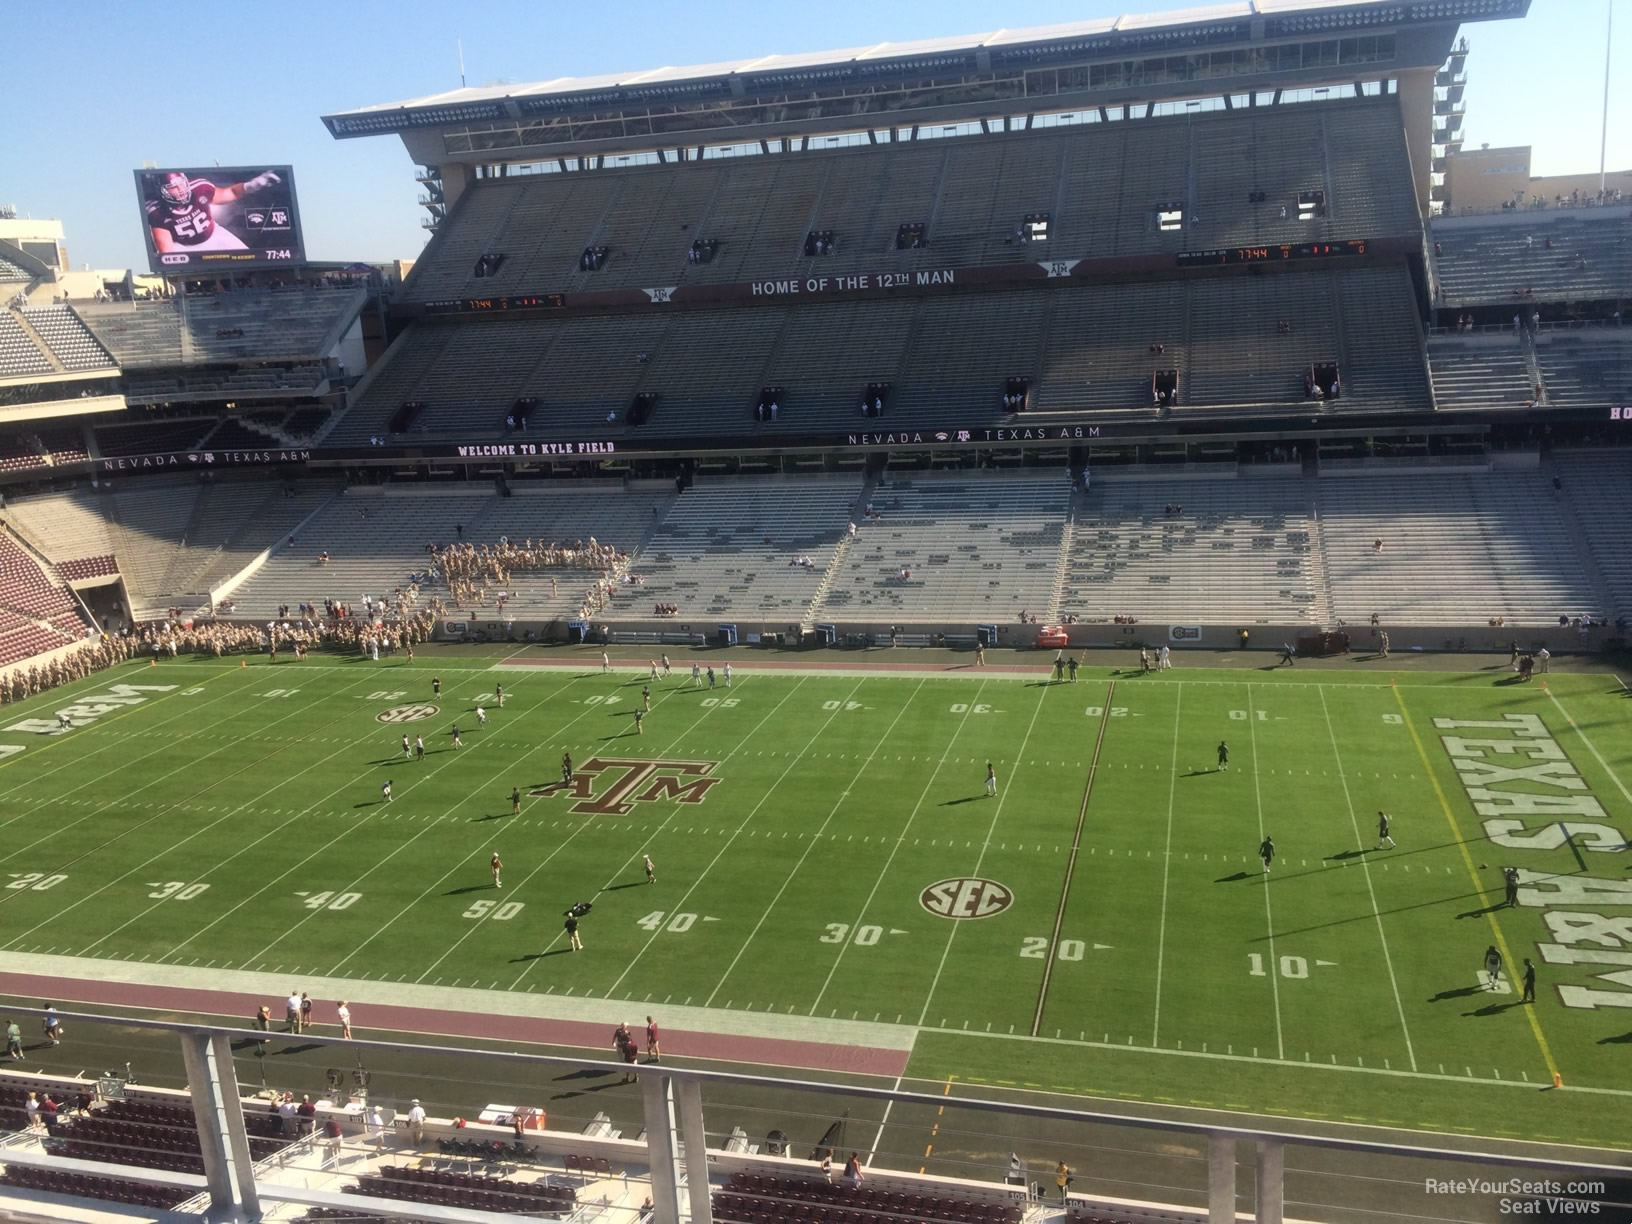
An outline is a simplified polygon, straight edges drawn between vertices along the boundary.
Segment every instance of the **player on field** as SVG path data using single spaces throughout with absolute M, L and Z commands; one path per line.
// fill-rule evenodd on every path
M 706 673 L 707 677 L 707 686 L 710 691 L 714 689 L 716 680 L 714 668 L 709 666 Z
M 502 888 L 501 875 L 503 865 L 499 854 L 495 851 L 492 855 L 490 861 L 490 869 L 493 881 L 494 888 Z
M 564 921 L 563 928 L 569 938 L 569 945 L 574 952 L 582 950 L 582 943 L 578 932 L 579 926 L 578 918 L 569 912 Z
M 1222 771 L 1227 769 L 1229 761 L 1229 749 L 1226 741 L 1221 740 L 1217 749 L 1217 770 Z
M 666 653 L 661 656 L 662 670 L 662 674 L 664 678 L 668 678 L 672 670 L 669 658 Z
M 1505 905 L 1509 907 L 1517 906 L 1518 900 L 1519 876 L 1516 868 L 1509 866 L 1502 868 L 1505 890 Z
M 1069 680 L 1074 683 L 1077 679 L 1079 667 L 1077 659 L 1074 656 L 1067 660 L 1067 667 Z
M 479 705 L 475 708 L 475 713 L 478 720 L 479 726 L 485 726 L 487 719 L 487 715 L 483 706 Z
M 646 1042 L 648 1059 L 652 1062 L 660 1061 L 660 1045 L 658 1025 L 652 1017 L 648 1015 L 646 1027 Z
M 562 781 L 564 785 L 570 785 L 573 780 L 573 764 L 570 752 L 564 752 L 561 763 L 562 777 Z
M 495 684 L 495 704 L 497 708 L 503 708 L 504 702 L 504 692 L 502 684 Z
M 439 677 L 433 677 L 432 681 L 433 689 L 433 696 L 440 697 L 441 691 L 441 682 Z
M 454 748 L 462 748 L 462 741 L 460 731 L 456 723 L 452 725 L 450 734 Z
M 422 736 L 416 736 L 414 744 L 416 760 L 423 760 L 425 753 L 425 748 Z
M 975 663 L 976 666 L 985 666 L 985 656 L 984 643 L 977 640 Z
M 1158 660 L 1158 670 L 1167 670 L 1171 668 L 1170 651 L 1170 647 L 1165 644 L 1160 648 Z
M 1523 959 L 1524 968 L 1522 980 L 1523 984 L 1523 991 L 1521 1002 L 1531 1004 L 1535 1003 L 1535 985 L 1536 973 L 1534 965 L 1528 957 Z
M 1280 663 L 1290 666 L 1295 666 L 1295 653 L 1291 644 L 1283 642 L 1280 654 Z
M 649 712 L 651 707 L 650 686 L 643 686 L 642 694 L 643 710 Z
M 382 801 L 388 802 L 392 801 L 392 782 L 388 780 L 382 784 Z
M 73 725 L 71 718 L 66 712 L 58 712 L 56 716 L 59 729 L 62 730 L 71 729 Z
M 1263 863 L 1264 874 L 1269 874 L 1275 853 L 1275 848 L 1272 838 L 1266 834 L 1260 845 L 1258 853 Z
M 997 793 L 997 781 L 994 766 L 989 760 L 986 767 L 985 790 L 986 797 L 994 797 Z
M 513 816 L 519 816 L 521 812 L 521 794 L 518 787 L 513 787 L 510 798 Z
M 732 665 L 728 662 L 724 665 L 723 672 L 724 683 L 726 688 L 732 687 Z
M 1063 649 L 1057 653 L 1052 665 L 1053 669 L 1053 678 L 1055 683 L 1062 682 L 1064 678 L 1065 664 L 1065 659 L 1063 653 Z
M 409 737 L 403 734 L 401 745 L 404 760 L 408 760 L 412 759 L 412 750 Z
M 1497 990 L 1500 982 L 1502 967 L 1502 958 L 1495 945 L 1489 945 L 1484 955 L 1484 970 L 1487 980 L 1487 989 Z
M 632 712 L 636 733 L 643 735 L 643 721 L 645 714 L 645 710 L 636 710 Z
M 1151 670 L 1151 661 L 1147 648 L 1141 647 L 1139 653 L 1139 662 L 1141 674 L 1148 674 Z
M 1378 840 L 1377 849 L 1382 849 L 1385 844 L 1390 848 L 1396 848 L 1396 844 L 1391 835 L 1391 818 L 1384 812 L 1380 810 L 1377 814 L 1378 820 Z
M 643 855 L 643 862 L 646 881 L 649 884 L 655 884 L 655 866 L 649 854 Z
M 699 664 L 694 662 L 692 668 L 692 682 L 694 688 L 701 687 L 701 668 Z
M 603 651 L 601 663 L 601 669 L 603 674 L 607 674 L 611 672 L 611 668 L 608 654 Z
M 656 660 L 649 660 L 649 678 L 651 682 L 657 682 L 659 678 L 658 665 Z

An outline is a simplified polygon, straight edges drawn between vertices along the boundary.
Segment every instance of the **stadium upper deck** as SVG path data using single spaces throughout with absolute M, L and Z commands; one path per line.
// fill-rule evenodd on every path
M 1034 127 L 1052 115 L 1075 114 L 1107 120 L 1213 108 L 1236 109 L 1278 102 L 1287 91 L 1358 92 L 1365 84 L 1393 80 L 1414 99 L 1407 134 L 1419 204 L 1428 209 L 1432 86 L 1463 22 L 1524 16 L 1530 0 L 1237 0 L 1186 11 L 1099 18 L 1057 25 L 702 65 L 472 88 L 330 114 L 323 119 L 337 139 L 397 133 L 417 163 L 433 230 L 468 186 L 477 178 L 598 167 L 609 153 L 627 161 L 674 162 L 775 151 L 821 134 L 869 144 L 921 139 L 951 125 Z
M 1420 231 L 1397 98 L 1383 97 L 1126 123 L 1093 123 L 1021 133 L 637 167 L 590 174 L 555 174 L 483 183 L 467 194 L 415 267 L 401 295 L 405 302 L 546 291 L 586 292 L 651 285 L 688 286 L 773 279 L 1154 254 L 1219 247 L 1410 236 Z M 899 245 L 903 226 L 921 225 L 920 246 Z M 808 239 L 824 234 L 820 254 Z M 1046 227 L 1034 236 L 1027 219 Z

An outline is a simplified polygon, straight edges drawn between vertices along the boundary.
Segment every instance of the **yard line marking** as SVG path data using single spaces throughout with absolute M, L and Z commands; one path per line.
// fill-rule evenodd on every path
M 889 720 L 889 725 L 883 734 L 873 741 L 873 751 L 867 753 L 867 759 L 863 759 L 862 764 L 858 765 L 855 773 L 839 795 L 827 817 L 814 833 L 805 849 L 800 851 L 800 856 L 793 865 L 793 870 L 789 872 L 782 881 L 782 885 L 772 897 L 759 918 L 754 924 L 754 929 L 747 933 L 747 938 L 743 942 L 743 947 L 737 949 L 729 965 L 725 965 L 725 973 L 720 973 L 720 981 L 715 982 L 715 986 L 708 994 L 708 999 L 703 1000 L 703 1007 L 707 1007 L 708 1001 L 713 999 L 723 988 L 733 972 L 741 961 L 749 946 L 765 925 L 765 919 L 770 916 L 770 911 L 775 908 L 790 884 L 803 866 L 811 854 L 811 850 L 816 849 L 816 844 L 821 838 L 834 817 L 839 812 L 840 806 L 844 806 L 844 802 L 857 781 L 867 770 L 868 765 L 878 754 L 878 750 L 885 745 L 889 738 L 889 732 L 896 730 L 896 725 L 904 714 L 924 688 L 924 679 L 920 678 L 913 690 L 904 701 L 895 716 Z M 685 893 L 681 899 L 682 903 L 702 881 L 703 876 L 707 875 L 716 863 L 720 862 L 720 858 L 726 851 L 731 849 L 731 845 L 744 827 L 739 825 L 738 831 L 732 833 L 730 839 L 726 839 L 726 844 L 720 846 L 720 853 L 708 861 L 708 865 L 702 871 L 702 875 L 697 875 L 697 880 Z M 752 819 L 759 809 L 782 782 L 783 778 L 787 777 L 788 771 L 793 769 L 793 765 L 798 764 L 798 756 L 788 763 L 788 769 L 783 770 L 774 782 L 770 783 L 770 788 L 754 807 L 754 811 L 746 815 L 748 819 Z M 816 732 L 818 736 L 826 730 L 839 711 L 835 710 L 831 715 L 827 715 L 827 719 Z M 852 700 L 865 682 L 865 680 L 855 686 L 845 698 L 845 702 Z M 636 954 L 636 958 L 645 954 L 646 948 L 651 948 L 651 937 L 647 937 L 645 945 Z M 630 961 L 630 968 L 633 968 L 633 961 Z M 627 974 L 629 969 L 622 972 Z M 747 821 L 743 822 L 746 827 Z M 624 980 L 620 977 L 619 982 Z
M 1460 852 L 1466 870 L 1505 964 L 1516 964 L 1474 863 L 1454 813 L 1400 692 L 1396 689 L 1394 696 L 1404 723 L 1414 743 L 1440 807 Z M 1536 1007 L 1523 1009 L 1550 1075 L 1559 1075 L 1559 1069 L 1540 1025 Z
M 1581 727 L 1562 705 L 1552 691 L 1551 686 L 1544 683 L 1543 690 L 1551 702 L 1568 723 L 1618 788 L 1627 802 L 1632 803 L 1632 794 L 1603 757 Z
M 954 923 L 949 933 L 917 1023 L 922 1026 L 927 1015 L 952 948 L 960 923 Z M 987 837 L 976 860 L 975 866 L 969 875 L 978 877 L 986 854 L 986 850 L 1008 796 L 1013 793 L 1013 773 L 1004 787 L 987 833 Z M 1051 687 L 1045 686 L 1042 690 L 1016 757 L 1017 762 L 1023 755 L 1041 710 Z
M 285 746 L 280 746 L 271 752 L 234 770 L 222 778 L 214 780 L 180 801 L 162 806 L 151 817 L 125 829 L 90 849 L 83 852 L 62 867 L 80 861 L 106 848 L 115 842 L 159 820 L 163 815 L 199 795 L 253 768 L 283 751 Z M 187 837 L 103 884 L 93 892 L 63 907 L 52 916 L 52 921 L 99 895 L 107 889 L 167 854 L 171 853 L 180 845 L 213 828 L 229 817 L 224 816 L 194 831 Z M 123 796 L 110 800 L 80 818 L 58 826 L 28 845 L 0 859 L 0 863 L 10 860 L 57 835 L 80 824 L 123 800 Z M 202 757 L 184 763 L 147 783 L 140 789 L 144 789 L 164 780 L 170 776 L 226 749 L 229 745 L 225 745 L 220 749 L 213 750 Z M 314 707 L 316 703 L 304 706 L 276 720 L 271 725 L 306 714 Z M 12 943 L 32 932 L 37 926 L 12 937 Z M 358 685 L 370 682 L 366 677 L 358 680 Z M 10 898 L 0 896 L 0 904 Z M 250 806 L 255 800 L 240 806 Z M 347 690 L 341 689 L 341 695 Z
M 180 695 L 193 684 L 178 684 L 173 692 L 160 694 L 138 705 L 133 705 L 112 715 L 104 716 L 94 724 L 77 728 L 74 742 L 79 742 L 88 736 L 108 740 L 97 747 L 90 748 L 62 764 L 42 773 L 31 775 L 24 781 L 0 791 L 0 799 L 21 789 L 34 787 L 41 781 L 65 770 L 82 768 L 89 757 L 124 743 L 138 733 L 132 732 L 117 732 L 110 736 L 95 735 L 115 721 L 139 710 L 150 709 L 165 700 Z M 149 731 L 175 721 L 195 717 L 204 707 L 237 694 L 235 690 L 230 690 L 213 699 L 188 705 L 182 712 L 153 724 Z M 134 683 L 134 679 L 120 680 L 112 678 L 119 668 L 110 668 L 96 675 L 109 677 L 103 684 Z M 204 734 L 211 729 L 210 724 L 204 724 L 196 731 L 169 742 L 169 746 Z M 91 783 L 129 768 L 127 763 L 98 775 Z M 66 741 L 69 736 L 56 736 L 41 746 L 41 750 Z M 0 769 L 14 764 L 29 754 L 18 754 L 0 764 Z M 199 682 L 204 683 L 229 673 L 223 670 Z M 75 704 L 83 696 L 76 696 L 66 704 Z M 15 714 L 23 715 L 23 706 L 14 709 Z M 0 830 L 12 821 L 0 822 Z M 33 753 L 33 759 L 37 759 L 38 753 Z M 150 670 L 143 668 L 143 674 Z M 154 753 L 165 750 L 161 748 Z
M 1259 760 L 1256 747 L 1254 706 L 1252 685 L 1248 682 L 1246 700 L 1248 717 L 1249 743 L 1253 758 L 1253 777 L 1258 827 L 1261 843 L 1265 837 L 1261 791 L 1259 783 Z M 1272 970 L 1269 975 L 1274 1006 L 1278 1056 L 1285 1059 L 1282 1019 L 1278 995 L 1278 974 Z M 1278 964 L 1274 946 L 1274 926 L 1268 881 L 1266 872 L 1265 886 L 1261 890 L 1264 896 L 1269 950 L 1269 962 L 1272 967 Z
M 751 743 L 758 732 L 805 681 L 802 676 L 789 691 L 773 705 L 751 732 L 734 748 L 719 759 L 721 764 L 730 759 L 744 744 Z M 590 829 L 608 827 L 594 825 L 589 821 L 583 821 L 553 851 L 522 879 L 520 887 L 524 887 L 581 833 Z M 712 713 L 720 707 L 700 707 L 703 713 L 690 724 L 684 727 L 671 741 L 671 746 L 677 747 L 686 737 L 696 731 L 698 726 Z M 433 968 L 454 951 L 482 925 L 490 920 L 485 916 L 478 920 L 433 964 Z M 647 843 L 667 830 L 671 822 L 679 818 L 681 813 L 677 808 L 654 829 L 650 831 L 645 839 Z M 599 891 L 603 891 L 618 880 L 634 863 L 637 855 L 625 860 L 616 872 Z M 507 989 L 514 990 L 518 988 L 522 979 L 538 961 L 539 957 L 534 957 L 526 966 Z M 559 932 L 545 945 L 544 952 L 548 952 L 561 937 Z M 710 830 L 699 830 L 707 835 Z M 529 985 L 527 989 L 532 990 L 535 986 Z M 685 691 L 676 689 L 669 692 Z M 586 994 L 594 992 L 586 990 Z
M 133 875 L 143 870 L 149 865 L 172 854 L 181 847 L 196 838 L 208 833 L 229 820 L 241 810 L 250 807 L 255 803 L 254 798 L 235 808 L 231 808 L 215 819 L 195 830 L 183 838 L 128 869 L 119 875 L 110 879 L 91 893 L 67 905 L 48 921 L 53 922 L 62 914 L 70 911 L 100 895 L 104 892 Z M 280 786 L 303 776 L 312 769 L 326 762 L 348 750 L 349 745 L 336 749 L 331 753 L 312 762 L 303 768 L 285 777 L 275 785 Z M 100 936 L 87 946 L 91 948 L 97 947 L 131 924 L 153 911 L 162 901 L 150 906 L 146 909 L 128 919 L 112 930 Z M 279 831 L 295 818 L 290 819 L 256 840 L 261 841 Z M 118 836 L 121 837 L 159 818 L 155 816 L 149 821 L 145 821 Z M 245 852 L 250 847 L 243 847 L 223 862 L 228 862 Z M 222 864 L 218 864 L 193 878 L 200 879 Z M 114 840 L 119 840 L 116 837 L 96 848 L 98 850 L 103 849 Z M 35 927 L 23 932 L 17 938 L 28 935 Z M 251 764 L 259 764 L 261 760 L 269 759 L 273 752 L 266 758 L 262 758 Z M 240 770 L 233 773 L 229 778 L 244 771 Z M 87 851 L 87 855 L 96 851 Z
M 1353 831 L 1362 851 L 1360 864 L 1366 884 L 1391 985 L 1411 1067 L 1415 1071 L 1417 1063 L 1389 946 L 1370 871 L 1369 861 L 1364 852 L 1364 845 L 1351 793 L 1349 789 L 1323 686 L 1317 690 L 1321 703 Z
M 1176 695 L 1172 758 L 1170 765 L 1170 783 L 1165 842 L 1160 916 L 1158 936 L 1158 951 L 1155 975 L 1155 999 L 1152 1046 L 1159 1044 L 1160 1009 L 1165 946 L 1166 911 L 1169 890 L 1172 838 L 1176 793 L 1177 770 L 1176 763 L 1179 741 L 1183 691 L 1181 686 Z
M 332 839 L 325 846 L 309 855 L 298 863 L 282 872 L 242 899 L 230 909 L 195 932 L 165 955 L 172 955 L 180 948 L 197 939 L 203 934 L 267 891 L 272 885 L 292 874 L 312 859 L 356 829 L 365 827 L 370 823 L 367 817 L 361 820 L 353 820 L 344 832 Z M 416 778 L 405 790 L 405 796 L 415 788 L 427 782 L 448 765 L 459 758 L 453 754 L 448 754 L 448 759 L 438 764 L 427 773 Z M 358 780 L 362 779 L 367 775 L 359 773 L 354 780 L 336 788 L 323 798 L 310 805 L 302 812 L 291 813 L 294 818 L 307 814 L 334 795 L 346 790 Z M 564 692 L 581 677 L 575 677 L 567 681 L 567 683 L 551 690 L 542 700 L 523 708 L 526 712 L 530 713 L 536 710 L 547 701 L 552 699 Z M 223 862 L 228 862 L 294 821 L 290 820 L 285 822 L 230 857 Z M 505 746 L 505 741 L 494 739 L 473 740 L 473 746 L 487 745 L 496 749 Z M 425 832 L 429 830 L 430 824 L 425 829 L 399 845 L 387 858 L 393 857 L 397 852 L 416 841 Z M 569 721 L 551 733 L 557 735 L 571 725 L 576 718 Z M 295 926 L 301 925 L 309 918 L 315 915 L 316 911 L 303 917 Z M 289 927 L 277 938 L 281 939 L 296 927 Z M 263 954 L 277 943 L 276 939 L 272 944 L 267 945 L 259 955 Z M 439 817 L 431 824 L 440 824 L 444 818 Z M 209 870 L 213 871 L 223 864 L 217 864 Z M 371 770 L 378 767 L 370 766 Z M 519 760 L 514 763 L 520 765 Z
M 404 842 L 400 842 L 390 853 L 370 864 L 369 869 L 339 890 L 348 893 L 353 890 L 376 871 L 398 855 L 401 851 L 406 849 L 430 832 L 432 828 L 441 822 L 441 818 L 434 821 L 429 821 L 412 837 Z M 313 919 L 320 911 L 309 911 L 296 922 L 280 932 L 274 937 L 272 942 L 267 945 L 252 956 L 250 960 L 263 956 L 274 948 L 280 943 Z M 447 759 L 436 765 L 436 769 L 432 769 L 430 773 L 418 778 L 410 785 L 410 790 L 421 785 L 428 782 L 454 761 L 461 761 L 468 758 L 460 754 L 455 754 L 455 752 L 443 752 Z M 398 912 L 397 916 L 387 920 L 383 926 L 372 935 L 361 943 L 333 968 L 325 976 L 334 976 L 339 967 L 344 964 L 347 960 L 351 960 L 351 956 L 356 956 L 357 952 L 365 948 L 383 933 L 385 928 L 401 916 L 401 912 Z M 554 689 L 541 697 L 537 701 L 526 707 L 527 712 L 533 712 L 554 697 L 557 697 L 579 681 L 587 678 L 582 676 L 574 676 L 565 684 L 561 685 L 560 689 Z M 441 885 L 442 881 L 447 880 L 447 877 L 461 868 L 465 867 L 465 863 L 459 862 L 445 871 L 436 883 L 432 883 L 431 888 L 426 889 L 426 893 L 422 893 L 410 904 L 416 904 L 426 898 L 431 890 Z M 587 707 L 581 712 L 577 713 L 563 723 L 552 731 L 552 736 L 558 736 L 570 726 L 584 716 L 588 714 L 592 707 Z M 503 742 L 496 739 L 475 739 L 472 743 L 472 751 L 481 747 L 490 746 L 496 748 L 503 746 Z M 530 749 L 521 756 L 507 762 L 503 765 L 503 769 L 515 769 L 538 749 Z M 499 777 L 499 772 L 504 772 L 500 769 L 484 782 L 477 789 L 488 787 L 494 779 Z M 452 813 L 456 808 L 450 808 L 446 810 Z M 540 736 L 540 744 L 543 740 L 543 736 Z
M 965 728 L 970 725 L 970 714 L 984 689 L 984 683 L 976 690 L 975 699 L 959 718 L 946 747 L 929 778 L 925 783 L 915 804 L 908 816 L 903 835 L 917 817 L 943 766 L 947 763 L 954 744 Z M 897 839 L 878 874 L 851 927 L 853 931 L 861 925 L 868 909 L 872 904 L 900 847 L 901 839 Z M 835 976 L 846 951 L 851 945 L 851 941 L 847 939 L 840 943 L 838 952 L 808 1014 L 814 1015 L 816 1010 Z M 770 912 L 780 899 L 789 883 L 795 878 L 802 867 L 806 856 L 802 855 L 777 892 L 749 938 L 750 942 Z M 921 688 L 921 683 L 886 731 L 881 741 L 886 740 L 894 730 L 895 726 Z M 849 792 L 849 787 L 835 804 L 823 826 L 838 814 Z M 865 770 L 867 761 L 860 767 Z M 735 958 L 732 963 L 732 969 L 736 963 Z M 745 941 L 743 949 L 749 946 Z
M 1046 954 L 1032 1026 L 1032 1036 L 1039 1033 L 1067 906 L 1076 863 L 1080 852 L 1081 838 L 1114 699 L 1115 681 L 1111 680 L 1106 691 L 1094 748 L 1089 765 L 1061 888 L 1060 896 Z
M 801 676 L 794 685 L 762 718 L 760 721 L 748 735 L 741 739 L 735 747 L 722 758 L 722 762 L 730 759 L 740 750 L 744 750 L 746 745 L 752 742 L 760 730 L 773 715 L 785 704 L 804 683 L 808 676 Z M 635 861 L 636 856 L 631 855 L 618 869 L 602 888 L 609 886 L 621 877 L 624 872 L 632 868 Z M 539 962 L 536 958 L 528 964 L 517 977 L 510 989 L 515 989 L 522 979 Z M 677 819 L 679 815 L 678 810 L 664 820 L 652 834 L 654 837 L 667 829 L 670 821 Z M 651 941 L 657 937 L 662 928 L 660 927 L 658 931 L 653 932 L 648 938 L 647 944 L 636 954 L 636 960 L 650 945 Z M 796 764 L 799 757 L 803 755 L 803 750 L 794 759 L 790 760 L 788 767 L 784 770 L 783 777 Z M 559 932 L 545 947 L 545 952 L 552 948 L 561 937 Z M 623 976 L 626 976 L 629 969 L 634 964 L 632 959 L 629 965 L 625 968 L 624 972 L 617 981 L 621 982 Z M 691 1002 L 692 996 L 687 996 L 685 1002 L 682 1006 L 689 1006 Z M 680 905 L 691 895 L 689 890 L 681 899 Z M 770 792 L 774 790 L 777 783 L 773 783 L 766 796 L 768 798 Z M 810 743 L 814 743 L 816 736 L 820 735 L 820 729 L 816 734 L 812 736 Z M 851 691 L 852 695 L 860 686 L 860 682 Z M 828 721 L 831 722 L 833 716 L 837 716 L 837 709 Z M 611 990 L 607 990 L 607 996 L 611 997 Z M 755 811 L 759 810 L 756 804 Z M 723 854 L 724 848 L 719 852 Z M 682 739 L 686 733 L 682 733 Z M 760 802 L 764 803 L 763 797 Z M 614 988 L 617 984 L 618 983 L 614 983 Z M 806 748 L 810 745 L 807 743 Z M 740 832 L 741 826 L 738 827 Z M 824 729 L 826 725 L 824 722 Z

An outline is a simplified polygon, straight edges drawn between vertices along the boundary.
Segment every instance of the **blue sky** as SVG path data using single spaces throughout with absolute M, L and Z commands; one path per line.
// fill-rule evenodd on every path
M 1173 10 L 1185 0 L 889 0 L 831 0 L 819 6 L 630 0 L 568 5 L 556 0 L 340 0 L 158 7 L 112 0 L 13 5 L 5 19 L 10 62 L 29 65 L 7 86 L 0 132 L 0 202 L 16 204 L 21 214 L 62 219 L 75 266 L 121 267 L 145 262 L 131 171 L 147 160 L 162 165 L 292 163 L 296 170 L 308 250 L 313 258 L 378 260 L 415 257 L 425 241 L 410 160 L 396 136 L 334 142 L 317 118 L 321 113 L 437 92 L 458 85 L 455 39 L 462 36 L 470 85 L 697 63 L 1043 24 L 1114 13 Z M 1616 4 L 1615 75 L 1611 96 L 1610 169 L 1632 166 L 1632 0 L 1534 0 L 1527 20 L 1469 26 L 1468 145 L 1532 144 L 1538 174 L 1597 170 L 1606 4 Z

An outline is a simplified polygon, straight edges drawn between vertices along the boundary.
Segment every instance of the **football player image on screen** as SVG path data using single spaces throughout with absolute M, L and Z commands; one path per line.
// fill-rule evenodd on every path
M 224 226 L 217 224 L 214 210 L 282 182 L 280 176 L 268 171 L 242 182 L 222 187 L 202 178 L 190 178 L 181 171 L 169 171 L 153 180 L 144 208 L 155 247 L 161 254 L 178 250 L 210 251 L 247 249 L 246 244 Z

